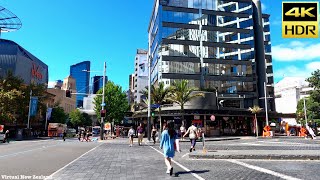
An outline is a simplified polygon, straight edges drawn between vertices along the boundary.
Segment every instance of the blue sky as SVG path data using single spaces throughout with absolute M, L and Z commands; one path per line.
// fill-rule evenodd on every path
M 21 20 L 23 24 L 22 28 L 18 32 L 3 33 L 2 38 L 15 41 L 44 62 L 49 66 L 49 81 L 65 78 L 69 73 L 69 69 L 70 65 L 86 60 L 91 60 L 91 70 L 99 71 L 103 69 L 103 62 L 107 61 L 107 73 L 109 79 L 122 86 L 124 90 L 128 89 L 129 75 L 134 71 L 134 59 L 137 48 L 147 48 L 147 30 L 152 9 L 153 4 L 153 0 L 128 0 L 124 1 L 104 0 L 87 1 L 81 0 L 0 0 L 0 5 L 8 9 L 17 15 Z M 284 77 L 293 76 L 305 77 L 309 76 L 311 72 L 320 67 L 320 43 L 319 39 L 281 39 L 281 0 L 262 0 L 264 12 L 271 14 L 271 37 L 272 45 L 275 82 L 277 82 Z M 90 75 L 102 75 L 97 72 Z

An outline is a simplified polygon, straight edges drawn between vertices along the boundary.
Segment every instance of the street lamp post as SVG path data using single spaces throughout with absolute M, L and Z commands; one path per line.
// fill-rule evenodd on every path
M 31 106 L 32 93 L 32 89 L 30 92 L 29 108 L 28 117 L 27 128 L 29 131 L 30 127 L 30 120 Z
M 103 89 L 102 95 L 102 99 L 101 108 L 100 115 L 102 114 L 101 112 L 103 112 L 105 109 L 105 84 L 106 68 L 106 62 L 104 62 L 103 75 L 103 85 L 102 89 Z M 104 117 L 101 116 L 100 127 L 100 139 L 103 140 L 104 128 Z M 100 71 L 93 71 L 83 70 L 81 71 L 90 72 L 102 72 Z M 77 93 L 75 94 L 79 94 L 81 93 Z M 105 113 L 103 113 L 103 114 L 107 114 Z
M 264 97 L 258 98 L 260 99 L 264 99 L 265 109 L 266 122 L 266 126 L 270 125 L 269 124 L 268 119 L 268 108 L 267 99 L 271 99 L 273 97 L 267 97 L 266 87 L 268 86 L 272 86 L 270 85 L 266 85 L 266 82 L 264 82 Z
M 151 57 L 149 54 L 148 69 L 148 116 L 147 129 L 148 137 L 148 141 L 150 141 L 151 137 L 150 127 L 151 119 Z M 160 129 L 162 128 L 161 126 Z
M 101 108 L 102 106 L 102 111 L 104 111 L 105 103 L 105 84 L 106 68 L 106 62 L 104 62 L 103 78 L 103 88 L 102 97 L 102 101 Z M 103 140 L 104 124 L 104 117 L 101 117 L 101 124 L 100 135 L 100 139 Z M 104 113 L 105 115 L 107 114 L 105 113 Z
M 304 100 L 304 109 L 305 121 L 306 121 L 305 125 L 307 128 L 307 118 L 306 105 L 306 101 L 305 96 L 303 100 Z

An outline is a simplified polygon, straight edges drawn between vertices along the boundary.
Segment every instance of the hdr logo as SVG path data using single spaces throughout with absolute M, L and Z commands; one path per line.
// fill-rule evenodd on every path
M 319 11 L 318 2 L 283 2 L 282 5 L 282 37 L 285 38 L 318 38 L 319 36 Z

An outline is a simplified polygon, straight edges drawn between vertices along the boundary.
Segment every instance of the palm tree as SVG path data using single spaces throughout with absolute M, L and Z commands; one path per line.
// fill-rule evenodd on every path
M 168 100 L 170 93 L 170 88 L 165 88 L 165 86 L 163 82 L 160 82 L 157 87 L 153 85 L 151 87 L 151 104 L 156 104 L 160 105 L 158 109 L 159 113 L 160 129 L 160 133 L 162 129 L 161 111 L 161 105 L 163 105 Z M 147 98 L 148 97 L 148 93 L 147 88 L 146 89 L 141 91 L 140 93 L 144 94 Z M 146 104 L 148 104 L 148 99 L 144 100 L 145 105 Z
M 256 135 L 258 138 L 258 127 L 256 114 L 258 113 L 263 109 L 259 107 L 260 106 L 254 105 L 254 106 L 249 108 L 249 112 L 250 110 L 252 114 L 254 114 L 256 126 Z
M 180 81 L 175 81 L 171 87 L 171 89 L 172 95 L 168 99 L 173 102 L 179 104 L 181 108 L 181 112 L 182 122 L 184 119 L 184 105 L 191 100 L 196 97 L 204 97 L 204 95 L 203 93 L 199 93 L 191 94 L 192 92 L 196 90 L 196 89 L 188 87 L 188 80 L 182 80 Z

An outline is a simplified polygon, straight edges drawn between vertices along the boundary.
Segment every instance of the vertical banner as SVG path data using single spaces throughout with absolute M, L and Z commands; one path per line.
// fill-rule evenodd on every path
M 30 112 L 30 116 L 35 116 L 37 113 L 37 107 L 38 101 L 38 97 L 31 97 L 31 105 Z
M 51 117 L 52 109 L 53 108 L 47 108 L 46 120 L 48 120 L 49 121 Z

